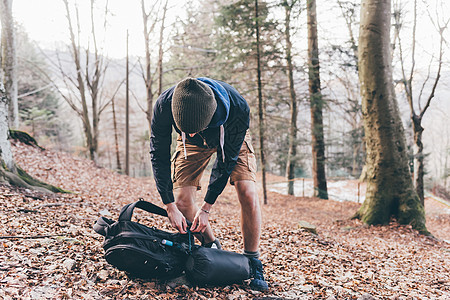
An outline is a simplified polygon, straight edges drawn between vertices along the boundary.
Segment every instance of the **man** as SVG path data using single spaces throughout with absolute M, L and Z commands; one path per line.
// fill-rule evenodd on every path
M 253 289 L 267 290 L 268 286 L 263 277 L 263 267 L 258 258 L 261 227 L 261 215 L 256 186 L 256 160 L 248 131 L 249 125 L 249 106 L 243 97 L 231 86 L 223 82 L 203 77 L 203 78 L 187 78 L 162 93 L 155 103 L 151 127 L 150 150 L 154 176 L 158 190 L 165 205 L 172 225 L 181 233 L 186 233 L 187 227 L 186 219 L 192 222 L 191 231 L 201 235 L 202 244 L 206 247 L 221 248 L 219 242 L 215 237 L 208 221 L 214 203 L 225 187 L 229 178 L 236 190 L 241 207 L 241 222 L 244 245 L 244 253 L 251 262 L 253 279 L 250 284 Z M 205 199 L 199 209 L 195 202 L 195 194 L 200 188 L 200 179 L 213 153 L 217 153 L 217 158 L 213 167 Z M 176 151 L 172 159 L 172 169 L 171 164 L 170 151 L 172 126 L 178 134 Z M 173 192 L 174 188 L 178 191 L 176 201 Z

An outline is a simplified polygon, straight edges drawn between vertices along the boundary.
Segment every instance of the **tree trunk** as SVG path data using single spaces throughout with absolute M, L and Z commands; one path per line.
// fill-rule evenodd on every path
M 8 51 L 9 46 L 11 46 L 9 39 L 15 40 L 14 35 L 16 34 L 12 31 L 13 21 L 11 11 L 11 6 L 12 2 L 7 0 L 0 0 L 0 16 L 2 28 L 2 43 L 0 59 L 2 67 L 0 71 L 0 168 L 3 168 L 3 164 L 10 172 L 17 172 L 16 167 L 14 162 L 10 143 L 8 139 L 9 137 L 9 106 L 10 102 L 8 96 L 10 96 L 5 88 L 4 81 L 8 81 L 7 74 L 12 70 L 8 70 L 11 66 L 8 60 L 15 60 L 15 58 L 11 58 L 11 54 L 15 56 L 15 51 L 13 52 Z M 11 67 L 15 68 L 15 64 Z M 4 72 L 6 73 L 4 79 Z M 15 74 L 15 71 L 11 72 Z
M 6 98 L 9 102 L 9 118 L 10 126 L 17 129 L 19 126 L 18 94 L 17 71 L 16 39 L 15 36 L 15 28 L 12 15 L 12 0 L 0 0 L 0 7 L 2 31 L 2 67 L 4 73 L 4 87 L 6 94 Z
M 125 131 L 126 139 L 125 144 L 126 142 L 125 153 L 125 173 L 126 175 L 130 175 L 129 161 L 130 156 L 129 149 L 130 149 L 129 144 L 130 136 L 129 115 L 129 55 L 128 51 L 129 43 L 129 34 L 127 29 L 126 46 L 126 113 L 125 111 L 126 122 L 125 127 L 126 125 Z
M 14 172 L 16 171 L 12 153 L 10 143 L 8 139 L 9 135 L 8 112 L 8 101 L 2 80 L 0 80 L 0 156 L 1 160 L 5 165 L 8 170 Z M 0 73 L 0 78 L 2 77 Z
M 353 149 L 352 154 L 352 176 L 356 178 L 358 175 L 360 171 L 360 166 L 358 163 L 358 159 L 361 147 L 361 144 L 354 143 L 352 146 Z
M 294 183 L 296 163 L 297 131 L 297 113 L 298 115 L 297 106 L 297 102 L 293 76 L 292 49 L 291 37 L 290 32 L 290 28 L 291 10 L 293 6 L 288 5 L 287 0 L 283 4 L 285 8 L 285 29 L 286 51 L 287 70 L 289 86 L 290 98 L 290 114 L 289 137 L 289 145 L 287 161 L 286 175 L 288 182 L 288 195 L 294 195 Z
M 98 90 L 98 87 L 95 87 L 95 91 L 91 94 L 92 119 L 92 144 L 90 150 L 91 148 L 91 159 L 95 162 L 97 162 L 98 156 L 98 144 L 99 130 L 99 126 L 100 116 L 98 112 L 98 98 L 97 94 Z
M 325 149 L 322 112 L 323 108 L 323 99 L 321 94 L 320 79 L 319 57 L 318 42 L 317 27 L 316 4 L 316 0 L 307 0 L 307 7 L 308 39 L 309 80 L 309 89 L 310 97 L 311 119 L 312 143 L 312 172 L 314 184 L 314 196 L 324 199 L 328 199 L 326 176 L 325 169 Z
M 258 99 L 258 106 L 259 126 L 260 148 L 260 156 L 261 164 L 262 180 L 263 192 L 264 204 L 267 204 L 267 198 L 266 175 L 266 161 L 264 153 L 265 129 L 264 122 L 264 118 L 265 104 L 262 95 L 261 68 L 260 45 L 259 21 L 258 18 L 259 13 L 258 8 L 258 0 L 255 0 L 255 17 L 256 39 L 256 47 L 257 77 Z
M 116 163 L 117 169 L 120 173 L 121 171 L 120 154 L 119 150 L 118 135 L 117 125 L 115 107 L 115 102 L 113 97 L 111 104 L 112 104 L 113 123 L 114 133 L 115 141 L 115 145 Z
M 422 138 L 423 130 L 424 130 L 421 124 L 422 119 L 415 115 L 412 118 L 413 122 L 414 140 L 415 145 L 414 166 L 414 179 L 416 191 L 421 201 L 422 205 L 424 205 L 424 174 L 425 176 L 424 167 L 424 158 Z
M 164 36 L 165 22 L 167 10 L 168 0 L 166 0 L 163 10 L 163 14 L 161 22 L 160 34 L 159 41 L 159 46 L 158 67 L 158 79 L 159 77 L 158 84 L 158 94 L 161 94 L 163 91 L 163 83 L 162 85 L 163 79 L 162 81 L 163 73 L 163 44 Z
M 76 42 L 71 19 L 68 1 L 64 0 L 68 22 L 71 43 L 72 57 L 74 61 L 76 72 L 76 81 L 77 83 L 76 88 L 78 89 L 81 101 L 82 108 L 80 114 L 82 120 L 86 143 L 86 147 L 87 147 L 90 155 L 90 159 L 94 161 L 95 155 L 95 150 L 92 144 L 93 139 L 92 138 L 91 124 L 90 123 L 86 97 L 86 89 L 82 74 L 83 74 L 81 67 L 80 54 L 80 50 Z
M 141 6 L 143 18 L 144 30 L 145 54 L 146 59 L 145 62 L 145 74 L 143 74 L 143 77 L 146 89 L 147 104 L 146 117 L 148 123 L 149 133 L 151 130 L 152 111 L 153 105 L 153 93 L 152 89 L 153 79 L 151 72 L 151 67 L 150 38 L 149 36 L 154 26 L 152 24 L 150 31 L 148 27 L 149 18 L 149 14 L 146 13 L 145 8 L 145 1 L 141 0 Z
M 366 141 L 366 154 L 367 188 L 365 201 L 355 216 L 368 224 L 387 224 L 393 216 L 402 224 L 410 224 L 416 229 L 423 233 L 428 233 L 425 224 L 424 208 L 413 186 L 409 169 L 404 131 L 395 97 L 393 85 L 390 49 L 390 20 L 391 0 L 362 0 L 359 45 L 358 51 L 359 61 L 359 72 L 362 100 L 362 108 Z

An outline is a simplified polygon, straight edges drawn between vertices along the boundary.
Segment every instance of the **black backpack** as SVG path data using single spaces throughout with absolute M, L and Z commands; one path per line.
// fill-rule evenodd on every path
M 194 239 L 189 230 L 187 234 L 171 233 L 131 221 L 134 208 L 139 208 L 148 212 L 167 217 L 167 211 L 147 201 L 140 200 L 123 207 L 120 213 L 118 221 L 114 221 L 104 217 L 100 217 L 94 225 L 94 230 L 106 238 L 102 246 L 105 251 L 105 257 L 107 262 L 121 270 L 127 272 L 131 277 L 135 277 L 147 279 L 159 279 L 163 280 L 173 278 L 181 275 L 185 269 L 185 263 L 190 252 L 194 244 Z

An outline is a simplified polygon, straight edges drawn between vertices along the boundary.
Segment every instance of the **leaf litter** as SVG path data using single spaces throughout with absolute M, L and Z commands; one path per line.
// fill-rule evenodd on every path
M 409 226 L 400 226 L 394 222 L 386 226 L 365 226 L 359 220 L 349 220 L 360 204 L 348 201 L 335 201 L 289 196 L 269 191 L 268 204 L 262 205 L 263 221 L 261 244 L 261 257 L 269 287 L 268 292 L 257 292 L 250 290 L 247 283 L 222 287 L 197 287 L 184 280 L 159 282 L 131 279 L 107 263 L 103 258 L 102 237 L 93 231 L 92 226 L 101 214 L 116 220 L 122 206 L 142 198 L 162 206 L 152 178 L 133 178 L 96 166 L 90 161 L 65 153 L 49 150 L 42 150 L 16 142 L 13 146 L 15 161 L 28 173 L 43 181 L 74 192 L 70 194 L 42 194 L 29 190 L 0 185 L 1 216 L 0 221 L 0 298 L 9 299 L 262 299 L 450 299 L 450 216 L 447 206 L 430 198 L 426 198 L 427 226 L 435 238 L 420 235 Z M 233 187 L 228 185 L 213 208 L 210 219 L 214 231 L 226 250 L 242 252 L 239 204 Z M 134 218 L 143 224 L 173 231 L 166 219 L 139 211 Z M 301 227 L 304 223 L 315 227 L 316 234 Z M 270 175 L 268 181 L 278 182 L 281 178 Z M 202 199 L 203 191 L 198 199 Z

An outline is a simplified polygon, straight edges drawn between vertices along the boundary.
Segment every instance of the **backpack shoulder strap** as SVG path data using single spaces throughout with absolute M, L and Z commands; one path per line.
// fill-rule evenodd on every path
M 168 217 L 167 211 L 164 209 L 158 206 L 144 200 L 140 199 L 139 201 L 126 205 L 123 207 L 120 213 L 118 221 L 130 221 L 132 217 L 133 212 L 136 207 L 148 212 L 156 214 L 161 216 Z

